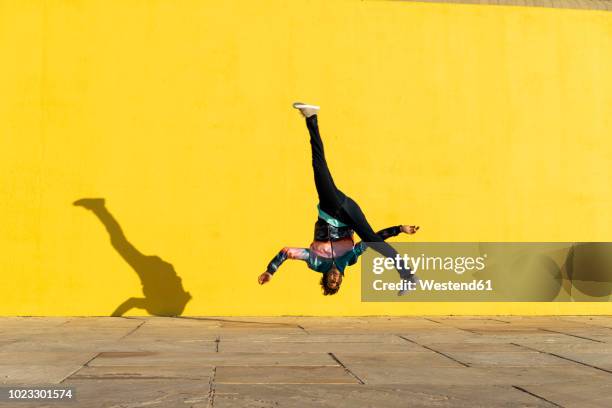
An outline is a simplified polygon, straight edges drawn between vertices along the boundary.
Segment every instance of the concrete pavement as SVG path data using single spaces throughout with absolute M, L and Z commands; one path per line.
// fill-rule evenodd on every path
M 53 402 L 0 403 L 0 406 L 39 407 L 292 407 L 612 407 L 612 317 L 496 317 L 389 317 L 333 318 L 287 317 L 277 318 L 109 318 L 0 318 L 0 380 L 4 386 L 42 385 L 49 384 L 74 387 L 77 401 L 69 403 Z

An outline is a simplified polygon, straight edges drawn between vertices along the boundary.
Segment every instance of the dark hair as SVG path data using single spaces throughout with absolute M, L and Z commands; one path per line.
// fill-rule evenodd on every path
M 334 269 L 330 269 L 329 271 L 323 273 L 320 283 L 323 293 L 324 296 L 332 295 L 336 294 L 339 290 L 341 285 L 342 279 L 342 274 L 338 285 L 334 288 L 332 288 L 328 286 L 328 277 L 331 272 L 335 270 Z

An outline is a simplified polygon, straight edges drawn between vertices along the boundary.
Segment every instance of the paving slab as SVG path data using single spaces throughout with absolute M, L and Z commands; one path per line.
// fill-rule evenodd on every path
M 144 323 L 145 327 L 156 328 L 154 327 L 163 328 L 188 328 L 190 327 L 214 329 L 220 327 L 219 320 L 224 318 L 209 317 L 211 318 L 187 317 L 188 316 L 173 317 L 157 317 L 149 316 L 147 317 L 139 317 Z
M 148 322 L 142 327 L 147 329 L 172 327 L 175 328 L 192 328 L 201 329 L 205 328 L 211 332 L 218 333 L 225 332 L 229 333 L 252 332 L 271 334 L 279 333 L 298 334 L 304 331 L 298 324 L 291 322 L 286 322 L 284 318 L 263 319 L 253 318 L 249 319 L 243 318 L 182 318 L 180 323 L 172 323 L 167 326 L 158 321 L 154 322 Z
M 203 327 L 150 327 L 146 325 L 141 325 L 133 330 L 127 335 L 124 337 L 135 338 L 188 338 L 213 339 L 218 336 L 218 331 Z
M 127 408 L 144 407 L 167 408 L 204 408 L 208 406 L 209 383 L 207 381 L 182 379 L 178 380 L 166 379 L 161 380 L 125 379 L 90 379 L 80 380 L 76 379 L 65 382 L 65 385 L 75 387 L 77 402 L 76 406 L 87 408 Z M 48 404 L 45 408 L 57 408 L 59 404 Z M 72 405 L 64 404 L 63 406 L 69 407 Z M 41 407 L 39 404 L 31 406 Z
M 562 407 L 569 408 L 600 408 L 612 406 L 612 381 L 608 380 L 606 381 L 580 381 L 568 383 L 554 384 L 524 385 L 522 388 Z
M 574 320 L 566 320 L 563 316 L 557 317 L 552 316 L 538 317 L 512 316 L 505 316 L 500 318 L 508 322 L 510 326 L 519 327 L 554 328 L 577 327 L 575 328 L 585 327 L 589 327 L 588 320 L 583 318 Z
M 553 353 L 573 352 L 582 353 L 612 353 L 612 343 L 599 343 L 595 342 L 585 343 L 582 342 L 578 343 L 548 343 L 526 342 L 517 342 L 516 345 L 520 346 L 522 350 L 529 349 Z
M 72 363 L 70 364 L 51 364 L 39 365 L 29 364 L 12 364 L 0 365 L 0 383 L 5 384 L 57 384 L 83 366 L 79 363 Z
M 608 378 L 608 374 L 595 369 L 580 365 L 559 367 L 421 367 L 417 369 L 409 366 L 389 365 L 367 365 L 346 363 L 346 367 L 359 378 L 367 384 L 393 384 L 444 385 L 506 385 L 539 384 L 554 383 L 562 381 L 583 381 L 587 378 L 601 379 Z
M 133 329 L 127 328 L 111 328 L 89 329 L 81 328 L 77 330 L 66 329 L 65 327 L 60 328 L 55 327 L 51 328 L 37 328 L 36 332 L 24 333 L 19 333 L 19 337 L 20 339 L 44 342 L 71 342 L 85 341 L 89 339 L 104 340 L 116 340 L 124 337 Z
M 117 344 L 116 340 L 87 339 L 85 338 L 77 340 L 72 339 L 53 340 L 49 339 L 45 340 L 29 339 L 16 341 L 6 345 L 2 349 L 3 352 L 19 352 L 45 350 L 51 352 L 82 351 L 101 351 L 107 349 L 113 349 L 113 345 Z
M 388 369 L 396 369 L 400 370 L 409 369 L 419 369 L 425 367 L 463 367 L 464 365 L 450 358 L 438 353 L 427 350 L 427 352 L 385 353 L 380 352 L 360 353 L 339 352 L 334 355 L 342 364 L 350 369 L 353 367 L 383 366 Z
M 213 370 L 212 366 L 201 365 L 193 366 L 177 365 L 155 366 L 145 366 L 132 365 L 128 366 L 86 366 L 77 371 L 70 376 L 68 380 L 81 379 L 162 379 L 166 378 L 171 379 L 180 379 L 209 381 Z
M 297 387 L 289 385 L 251 385 L 217 384 L 214 391 L 214 408 L 240 408 L 283 407 L 291 408 L 314 407 L 345 408 L 376 407 L 395 408 L 418 407 L 519 407 L 549 407 L 553 406 L 535 397 L 509 386 L 405 386 L 336 385 L 324 384 L 311 385 L 307 384 Z
M 123 337 L 132 332 L 135 328 L 127 327 L 84 327 L 72 328 L 64 325 L 48 328 L 37 328 L 37 333 L 32 333 L 32 339 L 34 337 L 43 339 L 50 337 L 60 339 L 77 339 L 87 337 L 92 337 L 102 339 L 111 339 Z
M 536 352 L 460 352 L 452 351 L 444 354 L 467 365 L 477 367 L 493 367 L 497 366 L 508 367 L 532 367 L 555 366 L 567 366 L 573 364 L 566 360 L 547 354 Z
M 146 351 L 189 352 L 214 352 L 217 348 L 217 344 L 215 340 L 207 339 L 181 338 L 183 339 L 171 338 L 154 338 L 150 339 L 140 338 L 126 338 L 106 345 L 100 348 L 99 351 Z
M 1 351 L 3 347 L 10 344 L 14 343 L 17 340 L 4 340 L 0 341 L 0 349 Z
M 441 336 L 437 334 L 431 336 L 423 335 L 416 335 L 413 333 L 408 333 L 402 334 L 402 336 L 422 344 L 441 343 L 455 343 L 459 342 L 474 343 L 541 343 L 570 343 L 591 344 L 594 340 L 571 336 L 560 333 L 550 333 L 538 331 L 531 333 L 527 333 L 521 332 L 517 333 L 501 332 L 477 333 L 470 335 L 455 335 Z
M 559 352 L 554 354 L 556 355 L 572 361 L 577 362 L 609 371 L 612 375 L 612 353 L 607 352 L 603 353 L 588 352 L 584 353 L 578 352 Z M 541 355 L 546 356 L 549 354 L 542 354 Z M 612 382 L 612 376 L 611 379 Z
M 337 366 L 333 367 L 328 366 L 318 367 L 314 366 L 308 367 L 301 366 L 287 367 L 280 367 L 272 366 L 264 367 L 218 366 L 215 373 L 214 382 L 218 384 L 358 384 L 359 382 L 355 377 L 351 375 L 342 367 Z
M 303 331 L 297 333 L 283 333 L 263 334 L 257 331 L 249 331 L 231 332 L 225 331 L 217 334 L 217 338 L 222 341 L 263 342 L 307 342 L 312 336 Z
M 335 366 L 339 364 L 327 353 L 248 353 L 230 352 L 186 354 L 180 353 L 157 353 L 153 354 L 133 352 L 117 353 L 102 353 L 96 358 L 89 362 L 88 366 L 120 366 L 125 365 L 135 367 L 139 366 L 160 365 L 170 364 L 184 367 L 192 365 L 214 366 L 219 365 L 230 366 L 312 366 Z
M 524 352 L 527 350 L 519 345 L 509 343 L 431 343 L 427 344 L 428 348 L 436 351 L 445 353 L 452 352 L 501 352 L 505 353 L 520 352 Z
M 526 327 L 520 326 L 508 325 L 503 327 L 476 327 L 469 330 L 471 332 L 475 334 L 484 335 L 509 335 L 526 334 L 531 335 L 535 333 L 541 333 L 542 329 L 538 327 Z
M 610 328 L 612 329 L 612 316 L 564 316 L 559 319 L 565 321 L 576 323 L 582 323 L 580 324 L 599 326 Z
M 115 365 L 122 366 L 161 366 L 174 365 L 183 367 L 186 366 L 210 366 L 208 360 L 211 353 L 205 352 L 174 352 L 152 351 L 120 351 L 116 352 L 101 352 L 88 364 L 91 366 Z
M 503 320 L 499 318 L 482 316 L 454 316 L 450 317 L 444 316 L 435 317 L 429 318 L 432 321 L 453 327 L 467 329 L 491 326 L 496 327 L 503 327 L 508 325 L 508 321 Z
M 56 333 L 60 333 L 62 329 L 55 327 L 50 327 L 39 326 L 35 327 L 22 327 L 0 328 L 0 341 L 12 341 L 28 339 L 43 339 L 47 336 L 53 335 Z
M 358 334 L 387 333 L 394 333 L 414 329 L 430 329 L 441 325 L 422 318 L 416 317 L 371 317 L 349 318 L 337 318 L 299 317 L 291 320 L 308 333 L 315 334 L 325 333 L 326 334 L 341 334 L 345 333 Z
M 284 329 L 270 329 L 262 328 L 264 329 L 250 328 L 237 328 L 235 329 L 219 329 L 210 332 L 216 336 L 232 336 L 237 337 L 250 334 L 256 333 L 264 335 L 278 336 L 283 335 L 296 335 L 309 334 L 298 328 L 290 330 Z
M 386 343 L 405 344 L 405 340 L 394 334 L 386 334 L 382 333 L 378 334 L 309 334 L 305 333 L 297 334 L 281 334 L 277 335 L 267 334 L 257 334 L 250 333 L 241 335 L 231 335 L 223 334 L 218 337 L 221 342 L 292 342 L 327 343 Z
M 134 328 L 146 322 L 147 318 L 134 318 L 112 317 L 70 317 L 63 323 L 62 327 L 73 329 L 82 328 Z
M 231 332 L 244 330 L 249 331 L 266 332 L 271 334 L 283 332 L 290 333 L 299 333 L 304 331 L 299 322 L 304 319 L 310 319 L 299 317 L 259 317 L 255 318 L 241 317 L 180 317 L 181 322 L 172 324 L 177 326 L 192 327 L 206 327 L 213 331 Z M 147 323 L 147 326 L 154 327 L 167 327 L 167 323 L 158 323 L 157 321 L 152 323 Z M 317 318 L 310 318 L 316 321 Z
M 215 341 L 195 339 L 151 339 L 147 341 L 146 339 L 101 339 L 93 337 L 89 338 L 85 336 L 77 338 L 64 338 L 28 339 L 15 341 L 2 347 L 2 351 L 34 351 L 43 349 L 49 351 L 59 352 L 72 351 L 124 351 L 139 350 L 162 351 L 216 351 L 217 346 Z
M 5 329 L 13 327 L 17 327 L 21 328 L 28 327 L 51 327 L 60 325 L 66 322 L 72 318 L 60 317 L 0 317 L 0 328 Z
M 408 324 L 396 323 L 387 325 L 364 323 L 348 325 L 335 324 L 331 325 L 321 325 L 305 324 L 302 329 L 310 334 L 342 334 L 346 333 L 359 334 L 386 333 L 391 334 L 400 333 L 412 330 L 436 329 L 436 326 L 431 326 L 424 324 Z
M 602 328 L 555 328 L 554 332 L 563 334 L 567 336 L 581 338 L 593 341 L 594 342 L 603 342 L 612 343 L 612 329 L 606 328 L 600 327 Z
M 221 341 L 219 344 L 219 351 L 224 352 L 285 352 L 308 353 L 322 353 L 346 351 L 347 352 L 372 352 L 376 351 L 387 352 L 406 352 L 410 351 L 417 352 L 428 352 L 423 347 L 413 343 L 408 342 L 400 343 L 367 343 L 363 342 L 357 343 L 340 342 L 336 343 L 326 342 L 318 342 L 312 343 L 307 341 L 301 342 L 228 342 Z
M 471 332 L 455 328 L 447 328 L 442 327 L 435 329 L 416 329 L 400 332 L 397 334 L 403 338 L 422 344 L 443 343 L 463 343 L 471 340 L 473 341 L 482 340 L 482 336 Z M 500 341 L 492 341 L 496 343 Z
M 0 350 L 0 367 L 6 365 L 57 365 L 84 364 L 97 355 L 97 352 L 93 352 L 63 351 L 59 352 L 55 351 L 4 351 Z

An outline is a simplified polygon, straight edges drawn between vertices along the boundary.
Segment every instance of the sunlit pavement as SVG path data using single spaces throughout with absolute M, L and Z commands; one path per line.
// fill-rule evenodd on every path
M 516 407 L 612 407 L 612 317 L 518 317 L 496 316 L 492 317 L 422 317 L 314 318 L 302 317 L 262 318 L 8 318 L 0 318 L 0 378 L 5 385 L 36 385 L 55 384 L 74 388 L 77 402 L 22 402 L 0 403 L 0 406 L 35 407 L 252 407 Z

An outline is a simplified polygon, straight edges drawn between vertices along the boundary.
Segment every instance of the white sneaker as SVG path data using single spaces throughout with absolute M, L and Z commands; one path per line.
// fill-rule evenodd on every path
M 295 102 L 293 105 L 294 108 L 299 110 L 302 115 L 307 118 L 317 114 L 320 109 L 320 107 L 319 106 L 306 104 L 299 102 Z

